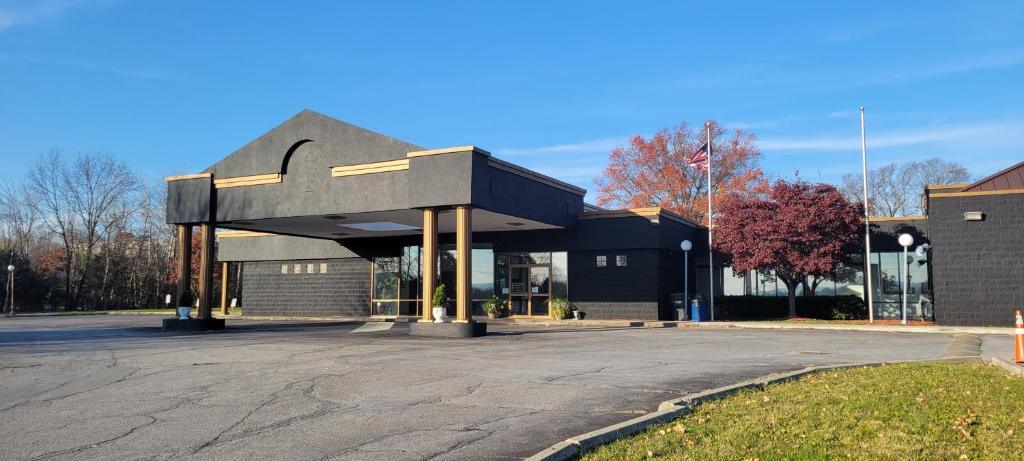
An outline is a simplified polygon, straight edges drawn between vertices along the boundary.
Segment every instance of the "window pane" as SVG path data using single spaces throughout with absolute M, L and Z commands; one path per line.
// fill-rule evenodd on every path
M 373 301 L 371 304 L 371 315 L 389 316 L 393 316 L 397 315 L 398 305 L 398 301 Z
M 625 255 L 617 255 L 616 258 L 616 266 L 621 267 L 626 267 L 628 263 L 627 260 L 627 256 Z
M 403 255 L 401 261 L 401 270 L 400 299 L 408 299 L 413 300 L 421 298 L 420 274 L 421 270 L 420 259 L 420 248 L 416 246 L 403 247 Z
M 545 264 L 550 263 L 551 259 L 551 254 L 548 252 L 534 252 L 527 254 L 531 264 Z
M 509 293 L 508 277 L 509 275 L 509 267 L 508 262 L 509 258 L 509 254 L 499 254 L 495 256 L 495 284 L 497 292 L 496 294 L 500 297 L 506 297 Z
M 372 295 L 372 299 L 397 299 L 398 293 L 398 283 L 399 257 L 382 257 L 380 258 L 374 258 L 374 285 Z
M 488 299 L 494 295 L 495 261 L 494 254 L 492 249 L 472 249 L 471 299 Z
M 552 252 L 551 257 L 552 296 L 568 299 L 568 288 L 567 275 L 568 269 L 567 256 L 567 252 Z
M 724 295 L 731 296 L 738 296 L 746 294 L 745 291 L 745 277 L 741 275 L 735 275 L 731 267 L 725 267 L 723 270 L 723 285 Z

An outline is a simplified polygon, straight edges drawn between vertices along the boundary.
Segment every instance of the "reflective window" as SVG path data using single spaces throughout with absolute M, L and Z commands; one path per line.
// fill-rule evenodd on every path
M 599 255 L 597 256 L 596 257 L 596 267 L 606 267 L 607 265 L 607 257 L 603 255 Z
M 491 298 L 495 293 L 495 257 L 492 249 L 480 249 L 474 248 L 472 252 L 471 298 L 475 300 L 485 300 Z
M 627 265 L 627 256 L 625 255 L 617 255 L 616 258 L 616 266 L 619 267 L 626 267 Z
M 566 252 L 553 252 L 551 255 L 551 272 L 552 284 L 551 288 L 552 294 L 555 297 L 568 299 L 568 260 Z

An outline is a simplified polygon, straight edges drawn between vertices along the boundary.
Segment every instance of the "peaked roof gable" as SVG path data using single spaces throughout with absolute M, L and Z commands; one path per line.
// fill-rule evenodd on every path
M 422 147 L 353 125 L 311 110 L 305 109 L 237 150 L 203 171 L 212 174 L 217 178 L 223 178 L 286 173 L 288 162 L 292 153 L 300 146 L 309 142 L 322 144 L 323 152 L 331 157 L 334 164 L 341 165 L 403 158 L 407 152 L 423 150 Z
M 978 181 L 962 189 L 961 192 L 998 191 L 1003 190 L 1024 189 L 1024 161 L 1017 164 Z

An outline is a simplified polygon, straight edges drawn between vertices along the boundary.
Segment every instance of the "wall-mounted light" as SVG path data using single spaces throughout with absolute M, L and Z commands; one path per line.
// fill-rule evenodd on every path
M 983 212 L 977 211 L 970 211 L 964 213 L 964 221 L 983 221 L 985 216 Z

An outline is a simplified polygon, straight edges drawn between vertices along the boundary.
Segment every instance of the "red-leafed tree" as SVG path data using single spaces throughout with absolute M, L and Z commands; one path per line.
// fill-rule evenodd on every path
M 596 182 L 599 187 L 597 201 L 599 205 L 622 208 L 659 206 L 700 223 L 706 223 L 707 205 L 707 174 L 687 164 L 686 159 L 697 151 L 707 141 L 703 126 L 693 129 L 683 123 L 671 129 L 662 129 L 649 138 L 640 135 L 632 136 L 628 145 L 614 148 L 609 155 L 609 162 Z M 715 204 L 727 195 L 757 193 L 768 186 L 757 163 L 761 155 L 756 145 L 756 135 L 740 129 L 730 131 L 710 120 L 712 137 L 712 197 Z
M 772 270 L 788 289 L 790 317 L 796 317 L 795 299 L 797 286 L 811 276 L 822 277 L 833 274 L 853 250 L 858 240 L 858 232 L 863 224 L 861 205 L 852 203 L 844 197 L 843 193 L 831 185 L 780 181 L 773 183 L 767 192 L 756 197 L 731 195 L 716 209 L 714 244 L 716 250 L 730 255 L 734 272 L 741 275 L 753 270 L 762 271 Z

